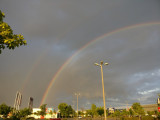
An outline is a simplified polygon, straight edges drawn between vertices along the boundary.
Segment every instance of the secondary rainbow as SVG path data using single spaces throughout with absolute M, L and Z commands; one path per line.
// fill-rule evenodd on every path
M 36 59 L 34 63 L 26 76 L 24 80 L 22 85 L 21 86 L 20 91 L 23 95 L 24 90 L 26 87 L 29 81 L 30 80 L 33 73 L 36 69 L 40 63 L 43 58 L 44 58 L 46 54 L 49 50 L 47 47 L 44 51 L 43 49 L 43 51 L 39 57 L 37 58 Z
M 48 86 L 47 89 L 46 89 L 41 101 L 40 105 L 43 105 L 41 104 L 45 103 L 46 100 L 50 90 L 54 83 L 62 72 L 63 72 L 64 68 L 71 62 L 74 57 L 75 57 L 86 48 L 91 45 L 105 37 L 112 35 L 119 32 L 127 30 L 136 28 L 140 27 L 149 26 L 156 25 L 160 25 L 160 21 L 156 21 L 158 22 L 152 22 L 137 24 L 129 26 L 128 26 L 114 30 L 115 31 L 110 32 L 98 37 L 97 38 L 92 40 L 86 44 L 82 47 L 70 57 L 67 59 L 65 63 L 61 66 L 53 77 Z

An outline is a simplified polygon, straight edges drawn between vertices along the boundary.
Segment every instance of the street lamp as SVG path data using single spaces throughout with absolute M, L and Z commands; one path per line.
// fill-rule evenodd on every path
M 79 97 L 80 93 L 75 93 L 75 94 L 77 97 L 77 118 L 78 116 L 78 95 Z
M 101 61 L 100 64 L 96 63 L 94 64 L 101 67 L 101 71 L 102 83 L 103 94 L 103 98 L 104 110 L 104 114 L 105 120 L 107 120 L 106 113 L 105 100 L 104 87 L 103 74 L 103 70 L 102 65 L 108 65 L 108 63 L 103 63 L 103 61 Z

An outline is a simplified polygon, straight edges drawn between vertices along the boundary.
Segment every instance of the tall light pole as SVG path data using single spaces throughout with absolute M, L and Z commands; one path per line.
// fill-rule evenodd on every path
M 104 114 L 105 120 L 107 120 L 106 113 L 105 100 L 104 86 L 103 75 L 103 70 L 102 65 L 108 65 L 108 63 L 103 63 L 103 62 L 102 60 L 100 64 L 96 63 L 94 64 L 101 67 L 101 71 L 102 83 L 103 94 L 103 98 L 104 110 Z
M 78 95 L 79 97 L 80 93 L 75 93 L 75 94 L 77 97 L 77 119 L 78 117 Z

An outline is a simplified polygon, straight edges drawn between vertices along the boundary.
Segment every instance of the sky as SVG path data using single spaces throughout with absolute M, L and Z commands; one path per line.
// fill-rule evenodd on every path
M 5 13 L 4 22 L 8 23 L 13 30 L 14 34 L 22 34 L 27 41 L 27 45 L 12 50 L 4 49 L 0 55 L 0 104 L 5 103 L 13 107 L 17 90 L 22 94 L 22 103 L 21 108 L 28 106 L 29 96 L 34 98 L 33 107 L 38 107 L 42 104 L 47 104 L 47 107 L 52 107 L 56 109 L 60 103 L 66 103 L 76 109 L 77 99 L 75 93 L 81 93 L 78 97 L 79 105 L 79 109 L 89 109 L 93 103 L 98 107 L 103 105 L 103 100 L 101 74 L 100 67 L 94 65 L 95 62 L 100 64 L 101 60 L 110 64 L 106 66 L 103 66 L 104 84 L 106 103 L 106 107 L 120 107 L 133 104 L 134 102 L 138 102 L 142 104 L 156 104 L 156 101 L 160 92 L 160 53 L 160 1 L 158 0 L 44 0 L 0 0 L 0 10 Z

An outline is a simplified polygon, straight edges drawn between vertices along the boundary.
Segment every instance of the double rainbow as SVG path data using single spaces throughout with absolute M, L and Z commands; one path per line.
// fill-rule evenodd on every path
M 64 68 L 66 68 L 67 65 L 71 62 L 74 57 L 75 57 L 80 53 L 86 48 L 91 45 L 92 45 L 98 41 L 104 38 L 105 37 L 115 34 L 119 32 L 128 30 L 137 28 L 147 26 L 160 25 L 160 24 L 159 20 L 158 22 L 152 22 L 146 23 L 136 24 L 131 26 L 127 26 L 122 28 L 117 29 L 111 32 L 107 33 L 92 40 L 86 44 L 82 47 L 70 57 L 66 60 L 66 61 L 58 70 L 55 74 L 52 79 L 48 85 L 47 89 L 46 89 L 40 104 L 41 106 L 44 102 L 45 104 L 45 102 L 50 91 L 50 90 L 54 84 L 57 79 L 58 79 L 59 75 L 63 72 Z

